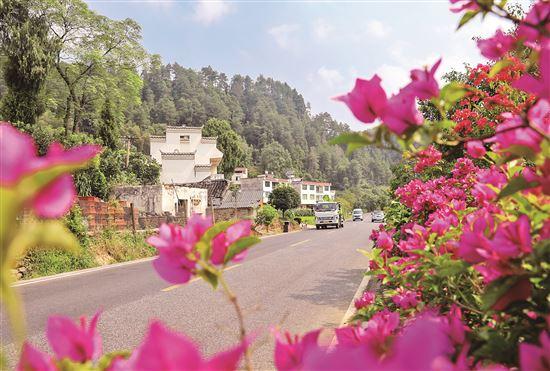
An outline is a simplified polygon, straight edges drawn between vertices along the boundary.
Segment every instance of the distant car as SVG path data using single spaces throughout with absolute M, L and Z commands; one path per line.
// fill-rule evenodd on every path
M 383 223 L 384 221 L 385 216 L 383 212 L 381 211 L 373 211 L 371 215 L 371 222 L 376 223 Z
M 358 220 L 363 221 L 363 213 L 362 209 L 354 209 L 352 213 L 352 219 L 353 221 L 357 221 Z

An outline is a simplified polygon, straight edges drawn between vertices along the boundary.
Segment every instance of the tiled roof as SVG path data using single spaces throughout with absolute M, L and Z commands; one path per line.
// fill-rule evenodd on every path
M 208 199 L 217 198 L 222 198 L 229 184 L 229 181 L 224 179 L 212 179 L 208 177 L 203 180 L 195 183 L 191 183 L 177 184 L 188 187 L 197 188 L 207 189 L 208 193 Z
M 251 190 L 241 190 L 238 192 L 234 193 L 230 191 L 227 191 L 224 196 L 220 205 L 216 207 L 220 209 L 235 208 L 253 208 L 258 207 L 262 203 L 263 197 L 263 191 Z

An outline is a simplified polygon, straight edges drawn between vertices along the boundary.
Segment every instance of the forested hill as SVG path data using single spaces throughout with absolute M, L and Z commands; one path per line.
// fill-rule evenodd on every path
M 109 149 L 102 154 L 94 172 L 82 172 L 79 192 L 104 195 L 109 184 L 152 182 L 158 171 L 142 153 L 148 154 L 148 138 L 150 134 L 162 134 L 166 125 L 205 126 L 204 135 L 218 136 L 220 149 L 226 154 L 220 168 L 227 175 L 236 166 L 249 166 L 256 174 L 268 170 L 281 176 L 290 171 L 307 179 L 331 181 L 337 189 L 350 188 L 367 182 L 376 185 L 388 184 L 391 163 L 397 160 L 396 154 L 372 148 L 361 149 L 348 158 L 341 147 L 329 144 L 330 139 L 350 129 L 347 125 L 336 121 L 327 113 L 313 114 L 303 97 L 288 84 L 264 77 L 228 76 L 209 67 L 194 70 L 177 63 L 164 64 L 160 56 L 148 54 L 141 44 L 141 27 L 132 19 L 112 20 L 94 12 L 81 0 L 67 0 L 45 4 L 39 0 L 14 0 L 0 5 L 0 118 L 14 122 L 34 136 L 42 150 L 54 139 L 69 145 L 85 141 L 97 141 Z M 130 165 L 122 166 L 126 139 L 132 141 L 134 152 L 130 158 Z M 97 187 L 98 181 L 106 186 Z
M 236 75 L 231 78 L 206 66 L 199 71 L 183 67 L 177 63 L 163 65 L 158 58 L 153 58 L 150 66 L 143 74 L 142 107 L 149 114 L 142 117 L 149 120 L 136 123 L 145 128 L 152 124 L 167 123 L 173 125 L 202 126 L 212 117 L 228 121 L 235 132 L 245 139 L 250 153 L 248 166 L 254 165 L 258 171 L 268 170 L 280 175 L 291 169 L 297 175 L 311 179 L 332 181 L 339 189 L 357 185 L 362 179 L 377 184 L 387 184 L 390 174 L 389 166 L 398 158 L 392 153 L 370 148 L 354 153 L 351 158 L 347 157 L 341 147 L 328 144 L 329 139 L 349 130 L 348 125 L 335 121 L 328 113 L 312 115 L 308 104 L 300 94 L 286 83 L 261 76 L 254 80 L 249 76 Z

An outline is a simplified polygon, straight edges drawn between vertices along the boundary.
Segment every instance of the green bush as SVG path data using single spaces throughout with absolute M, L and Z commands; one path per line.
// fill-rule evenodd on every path
M 56 250 L 47 250 L 36 248 L 38 249 L 31 249 L 21 261 L 19 265 L 24 268 L 23 275 L 24 279 L 50 275 L 77 270 L 93 267 L 98 265 L 97 264 L 87 248 L 83 248 L 77 255 L 66 251 Z
M 267 203 L 266 205 L 264 205 L 258 210 L 255 222 L 258 225 L 263 225 L 268 229 L 275 219 L 277 218 L 278 214 L 277 210 Z

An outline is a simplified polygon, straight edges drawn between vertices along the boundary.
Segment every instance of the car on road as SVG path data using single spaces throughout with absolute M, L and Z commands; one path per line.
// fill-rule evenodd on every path
M 383 223 L 385 218 L 385 216 L 383 212 L 378 210 L 379 211 L 376 211 L 372 212 L 371 217 L 371 222 L 376 223 Z
M 361 209 L 354 209 L 352 212 L 352 219 L 353 221 L 357 221 L 358 220 L 363 221 L 363 210 Z

